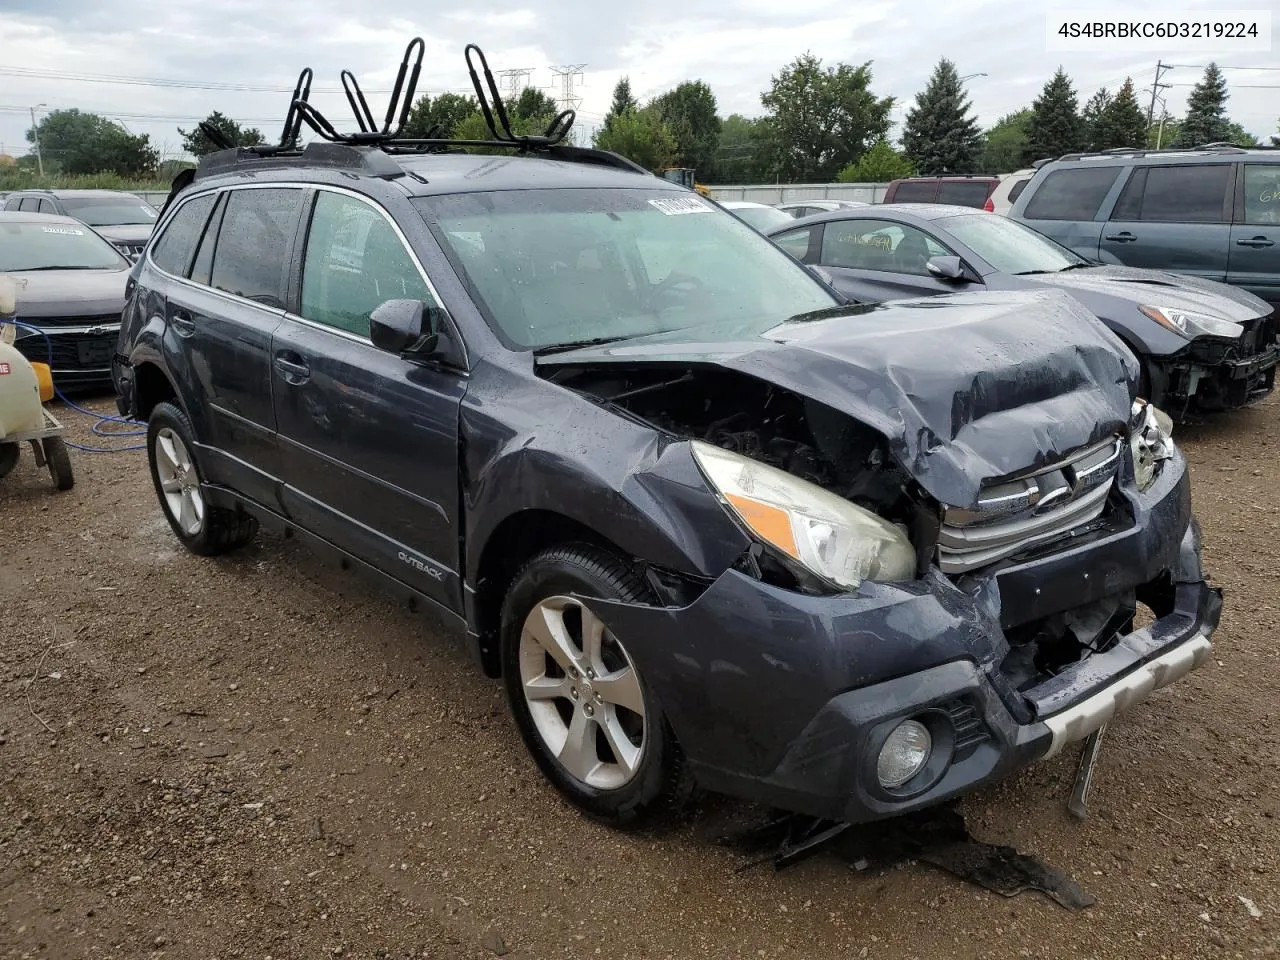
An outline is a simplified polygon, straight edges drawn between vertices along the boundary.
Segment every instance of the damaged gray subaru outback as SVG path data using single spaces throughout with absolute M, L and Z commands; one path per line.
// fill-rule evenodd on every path
M 502 156 L 457 153 L 450 141 L 344 140 L 298 148 L 214 153 L 173 197 L 131 280 L 114 374 L 122 412 L 148 421 L 148 455 L 160 504 L 178 539 L 199 554 L 243 546 L 261 523 L 284 528 L 436 609 L 465 632 L 483 670 L 503 680 L 514 720 L 536 764 L 574 806 L 613 823 L 629 823 L 681 799 L 695 785 L 826 819 L 855 823 L 899 814 L 949 799 L 1057 752 L 1207 658 L 1221 600 L 1203 574 L 1186 467 L 1164 415 L 1136 395 L 1137 362 L 1101 323 L 1061 291 L 965 294 L 869 306 L 845 306 L 821 280 L 730 214 L 611 155 L 559 145 L 554 130 Z

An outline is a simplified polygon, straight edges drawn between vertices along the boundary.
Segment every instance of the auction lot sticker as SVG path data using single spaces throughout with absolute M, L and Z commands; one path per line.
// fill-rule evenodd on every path
M 712 212 L 712 207 L 697 197 L 686 197 L 682 198 L 672 198 L 652 199 L 647 202 L 667 215 L 678 215 L 708 213 Z
M 1144 51 L 1153 53 L 1196 52 L 1269 52 L 1272 48 L 1272 10 L 1239 10 L 1122 14 L 1113 10 L 1075 10 L 1060 8 L 1048 12 L 1046 19 L 1047 50 L 1059 52 L 1114 51 Z

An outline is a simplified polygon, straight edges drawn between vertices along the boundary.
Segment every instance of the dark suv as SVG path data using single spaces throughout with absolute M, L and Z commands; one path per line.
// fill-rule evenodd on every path
M 1207 658 L 1221 602 L 1203 576 L 1186 466 L 1163 415 L 1135 396 L 1137 365 L 1110 332 L 1060 291 L 968 295 L 850 308 L 807 269 L 716 205 L 607 154 L 540 142 L 511 157 L 436 151 L 449 143 L 376 139 L 352 143 L 212 154 L 171 202 L 130 284 L 115 372 L 121 413 L 144 419 L 154 488 L 174 533 L 193 552 L 210 555 L 246 544 L 260 522 L 283 528 L 442 614 L 464 634 L 485 672 L 503 678 L 512 714 L 536 763 L 574 804 L 598 817 L 622 823 L 704 786 L 819 816 L 856 822 L 939 802 L 1057 751 Z M 1135 630 L 1137 603 L 1153 609 L 1155 622 Z
M 1211 145 L 1199 149 L 1072 154 L 1042 165 L 1019 197 L 1010 214 L 1088 259 L 1105 263 L 1172 271 L 1239 286 L 1280 308 L 1280 150 Z
M 50 213 L 74 218 L 91 227 L 132 261 L 142 252 L 156 222 L 157 210 L 140 197 L 132 193 L 110 190 L 59 189 L 55 190 L 23 190 L 6 195 L 3 209 L 7 211 Z

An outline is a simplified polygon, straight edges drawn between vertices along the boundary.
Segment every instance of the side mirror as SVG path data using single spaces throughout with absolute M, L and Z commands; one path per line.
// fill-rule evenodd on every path
M 968 281 L 970 277 L 968 276 L 961 258 L 956 256 L 934 256 L 927 261 L 926 268 L 931 275 L 941 280 L 956 282 Z
M 374 310 L 370 317 L 370 337 L 375 347 L 398 355 L 409 354 L 428 355 L 434 350 L 438 342 L 438 333 L 444 313 L 442 308 L 427 304 L 419 300 L 397 299 L 386 301 Z

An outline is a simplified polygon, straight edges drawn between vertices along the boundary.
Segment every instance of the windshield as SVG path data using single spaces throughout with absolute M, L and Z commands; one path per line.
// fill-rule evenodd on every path
M 544 189 L 461 194 L 421 198 L 414 201 L 443 244 L 495 328 L 510 344 L 534 349 L 589 340 L 617 339 L 726 323 L 757 324 L 761 331 L 793 316 L 834 306 L 836 301 L 815 278 L 764 237 L 699 196 L 663 190 L 599 189 Z
M 970 248 L 997 271 L 1012 274 L 1058 272 L 1069 267 L 1086 264 L 1085 260 L 1041 234 L 1015 221 L 988 212 L 945 219 L 942 224 L 954 237 Z
M 734 208 L 726 207 L 730 212 L 761 232 L 766 232 L 779 226 L 794 222 L 794 217 L 786 212 L 775 208 L 763 207 L 746 207 Z
M 69 215 L 91 226 L 113 226 L 139 224 L 154 225 L 158 214 L 156 210 L 140 198 L 127 196 L 113 197 L 77 197 L 64 195 L 59 198 Z
M 11 272 L 45 269 L 111 269 L 123 267 L 126 263 L 107 242 L 87 228 L 71 223 L 54 222 L 48 223 L 0 220 L 0 272 Z

